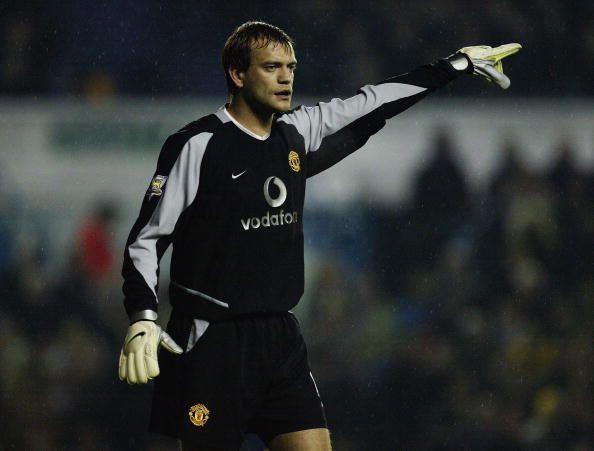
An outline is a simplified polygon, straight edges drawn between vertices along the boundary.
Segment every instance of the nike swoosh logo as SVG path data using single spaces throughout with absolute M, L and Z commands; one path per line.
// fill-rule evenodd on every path
M 236 179 L 242 175 L 246 172 L 247 172 L 247 169 L 242 172 L 238 174 L 232 174 L 232 179 Z
M 138 337 L 144 336 L 147 333 L 143 332 L 140 332 L 138 333 L 129 339 L 128 344 L 133 340 Z

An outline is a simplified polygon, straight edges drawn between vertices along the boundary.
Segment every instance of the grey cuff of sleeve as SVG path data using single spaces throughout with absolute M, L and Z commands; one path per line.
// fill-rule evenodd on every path
M 155 321 L 158 317 L 158 315 L 156 311 L 150 310 L 146 309 L 148 310 L 144 310 L 136 312 L 130 316 L 130 323 L 133 323 L 142 320 L 148 320 Z
M 473 73 L 473 65 L 469 57 L 462 53 L 458 52 L 446 58 L 446 60 L 455 70 L 468 73 Z

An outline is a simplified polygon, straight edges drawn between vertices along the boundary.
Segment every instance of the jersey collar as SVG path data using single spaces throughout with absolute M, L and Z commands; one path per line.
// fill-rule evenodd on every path
M 259 135 L 253 132 L 247 128 L 245 127 L 232 117 L 230 113 L 227 110 L 225 106 L 224 105 L 221 109 L 226 117 L 232 122 L 242 131 L 252 137 L 259 140 L 263 141 L 267 139 L 270 135 L 270 133 L 269 133 L 265 135 Z

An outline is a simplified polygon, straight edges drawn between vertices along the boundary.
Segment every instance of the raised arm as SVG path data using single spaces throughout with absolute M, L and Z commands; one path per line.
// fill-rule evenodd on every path
M 337 99 L 320 103 L 314 107 L 300 107 L 280 117 L 278 121 L 283 121 L 294 126 L 303 137 L 310 167 L 309 176 L 313 176 L 341 160 L 364 144 L 370 136 L 382 128 L 386 120 L 404 111 L 431 93 L 463 74 L 474 74 L 482 77 L 505 89 L 510 85 L 509 79 L 503 74 L 501 59 L 520 51 L 520 44 L 507 44 L 494 48 L 483 46 L 465 47 L 458 52 L 434 64 L 423 66 L 413 71 L 386 80 L 377 84 L 364 86 L 356 95 L 345 100 Z M 323 140 L 344 129 L 332 139 L 330 145 L 324 145 Z
M 447 61 L 441 61 L 435 64 L 423 66 L 416 70 L 384 81 L 374 85 L 367 85 L 361 88 L 356 95 L 347 99 L 333 99 L 329 102 L 322 102 L 314 107 L 300 107 L 290 113 L 283 115 L 279 120 L 294 125 L 304 139 L 306 152 L 315 152 L 320 148 L 322 140 L 354 122 L 371 115 L 375 118 L 387 119 L 405 110 L 425 97 L 429 93 L 455 79 L 462 72 L 456 71 Z

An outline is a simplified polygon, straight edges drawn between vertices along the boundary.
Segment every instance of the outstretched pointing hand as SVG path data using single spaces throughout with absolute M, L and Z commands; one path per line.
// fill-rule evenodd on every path
M 502 60 L 508 56 L 515 54 L 523 47 L 517 43 L 509 43 L 494 48 L 484 45 L 464 47 L 458 51 L 464 54 L 470 59 L 473 66 L 473 74 L 483 77 L 489 81 L 493 82 L 502 88 L 507 89 L 511 83 L 509 78 L 503 73 Z

